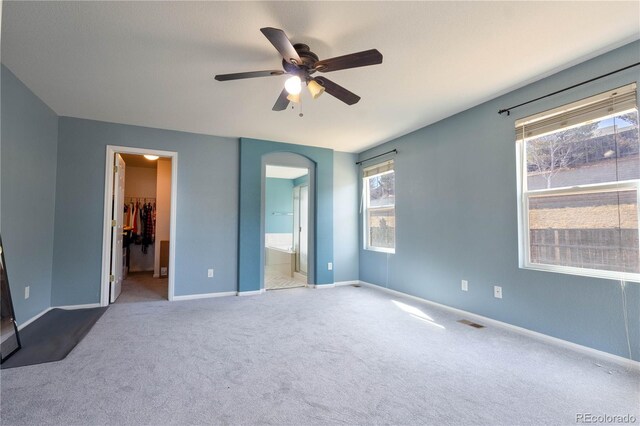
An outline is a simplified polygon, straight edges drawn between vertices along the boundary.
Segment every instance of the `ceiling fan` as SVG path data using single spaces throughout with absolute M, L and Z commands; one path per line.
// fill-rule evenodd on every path
M 224 81 L 251 78 L 273 76 L 279 76 L 285 74 L 291 75 L 271 110 L 281 111 L 286 109 L 290 101 L 299 103 L 299 98 L 302 88 L 302 84 L 306 84 L 314 100 L 325 91 L 348 105 L 353 105 L 359 101 L 360 97 L 323 76 L 312 77 L 314 73 L 319 72 L 323 73 L 378 64 L 382 63 L 383 57 L 379 50 L 373 49 L 323 60 L 319 60 L 318 56 L 310 50 L 309 46 L 305 44 L 292 44 L 282 29 L 266 27 L 260 30 L 284 58 L 282 62 L 283 70 L 269 70 L 216 75 L 215 80 Z

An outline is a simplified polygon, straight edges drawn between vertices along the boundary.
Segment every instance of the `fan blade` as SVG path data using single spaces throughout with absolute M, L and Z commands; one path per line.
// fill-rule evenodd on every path
M 313 79 L 324 87 L 326 92 L 347 104 L 352 105 L 358 102 L 361 98 L 357 95 L 351 92 L 339 85 L 323 77 L 317 77 Z
M 296 65 L 302 64 L 302 61 L 292 44 L 284 32 L 279 29 L 269 27 L 265 27 L 260 30 L 280 53 L 286 62 Z
M 272 109 L 274 111 L 281 111 L 285 110 L 288 106 L 290 101 L 286 98 L 289 94 L 286 89 L 283 89 Z
M 284 71 L 280 70 L 268 70 L 264 71 L 259 71 L 238 73 L 217 75 L 215 76 L 215 80 L 220 81 L 225 81 L 242 79 L 271 76 L 276 76 L 284 74 Z
M 345 69 L 374 65 L 382 63 L 383 57 L 379 51 L 375 49 L 364 51 L 346 55 L 323 60 L 316 62 L 314 66 L 315 69 L 321 72 L 330 72 Z

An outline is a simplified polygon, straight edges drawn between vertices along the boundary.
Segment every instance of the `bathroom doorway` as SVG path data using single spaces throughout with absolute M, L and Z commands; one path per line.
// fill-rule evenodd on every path
M 264 290 L 273 290 L 286 289 L 306 286 L 308 281 L 309 225 L 309 169 L 300 167 L 290 167 L 271 165 L 267 164 L 265 175 L 265 195 L 264 240 L 265 244 L 264 267 Z

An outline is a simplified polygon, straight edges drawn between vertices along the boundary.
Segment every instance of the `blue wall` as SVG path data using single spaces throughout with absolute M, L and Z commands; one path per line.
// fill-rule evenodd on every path
M 304 184 L 308 184 L 309 180 L 309 176 L 308 175 L 304 175 L 293 180 L 293 186 L 299 186 Z
M 99 303 L 100 287 L 105 161 L 107 145 L 112 145 L 174 151 L 178 153 L 175 295 L 236 291 L 237 273 L 238 167 L 238 139 L 233 139 L 71 118 L 61 117 L 59 121 L 58 158 L 52 300 L 52 305 Z M 215 268 L 215 279 L 207 279 L 207 268 Z
M 623 315 L 620 283 L 614 281 L 519 269 L 518 264 L 518 226 L 514 123 L 516 119 L 623 85 L 640 79 L 639 67 L 512 111 L 511 116 L 498 116 L 498 109 L 517 104 L 640 61 L 640 43 L 635 42 L 616 50 L 360 154 L 361 159 L 397 148 L 396 171 L 397 246 L 395 256 L 360 249 L 360 279 L 566 340 L 629 358 Z M 627 288 L 629 326 L 633 359 L 640 361 L 640 283 L 630 283 Z M 503 286 L 503 299 L 493 298 L 493 285 Z M 469 280 L 469 292 L 461 292 L 460 279 Z
M 293 191 L 294 183 L 292 179 L 271 178 L 267 178 L 265 190 L 265 232 L 270 233 L 293 233 Z
M 358 236 L 359 212 L 359 203 L 360 197 L 358 168 L 355 164 L 358 158 L 356 154 L 340 152 L 334 152 L 334 185 L 333 189 L 334 205 L 334 278 L 335 282 L 359 280 L 359 240 Z
M 2 112 L 1 135 L 1 229 L 8 275 L 17 322 L 21 323 L 49 308 L 51 299 L 52 265 L 54 237 L 54 218 L 58 116 L 36 96 L 3 65 L 1 71 Z M 25 286 L 30 286 L 30 299 L 23 298 Z
M 327 263 L 333 261 L 333 150 L 252 139 L 240 138 L 240 207 L 239 230 L 239 291 L 255 291 L 260 289 L 260 263 L 261 237 L 260 232 L 261 210 L 261 161 L 263 155 L 275 152 L 289 152 L 302 155 L 316 163 L 316 263 L 316 284 L 326 284 L 333 283 L 333 271 L 327 270 Z

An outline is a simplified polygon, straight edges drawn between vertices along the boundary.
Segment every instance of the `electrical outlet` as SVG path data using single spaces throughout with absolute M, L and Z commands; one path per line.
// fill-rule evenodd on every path
M 213 278 L 214 274 L 214 269 L 208 269 L 208 273 L 207 274 L 208 278 Z
M 167 267 L 161 267 L 160 270 L 160 275 L 163 276 L 167 276 L 168 272 Z
M 328 270 L 333 270 L 333 264 L 332 262 L 328 262 Z
M 25 299 L 28 299 L 30 296 L 30 286 L 26 286 L 25 289 Z
M 497 298 L 502 299 L 502 287 L 500 286 L 494 286 L 494 297 Z
M 461 283 L 461 290 L 464 291 L 468 291 L 468 281 L 466 280 L 462 280 Z

